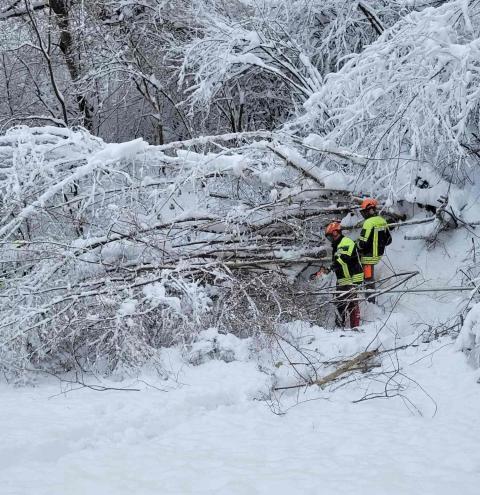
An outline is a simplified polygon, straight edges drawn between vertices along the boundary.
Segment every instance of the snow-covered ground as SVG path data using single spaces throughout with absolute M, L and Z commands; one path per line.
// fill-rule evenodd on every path
M 319 399 L 298 404 L 282 416 L 274 415 L 265 402 L 254 400 L 266 386 L 266 375 L 257 371 L 253 363 L 212 361 L 194 368 L 185 368 L 179 377 L 181 388 L 165 393 L 140 383 L 141 392 L 97 392 L 86 389 L 59 395 L 59 385 L 43 384 L 36 388 L 15 389 L 2 385 L 0 416 L 2 435 L 0 451 L 0 492 L 5 495 L 156 494 L 386 494 L 477 494 L 480 478 L 480 429 L 478 425 L 480 406 L 480 386 L 475 383 L 475 372 L 468 368 L 462 355 L 453 351 L 449 341 L 442 341 L 434 346 L 401 354 L 405 363 L 425 358 L 408 367 L 411 378 L 417 380 L 435 401 L 438 409 L 434 416 L 434 404 L 425 396 L 418 404 L 425 416 L 415 415 L 399 398 L 381 399 L 352 404 L 351 400 L 362 395 L 361 391 L 353 392 L 351 387 L 332 393 L 317 391 L 307 397 Z
M 40 380 L 35 387 L 0 386 L 0 491 L 1 495 L 242 494 L 433 494 L 478 495 L 480 483 L 479 371 L 470 368 L 464 355 L 456 350 L 450 335 L 406 349 L 382 356 L 383 371 L 402 370 L 388 381 L 380 374 L 377 381 L 359 374 L 342 386 L 290 390 L 266 400 L 272 385 L 292 385 L 300 380 L 279 353 L 251 352 L 254 341 L 219 335 L 209 329 L 190 352 L 190 362 L 208 352 L 213 336 L 229 352 L 227 362 L 215 358 L 193 367 L 178 349 L 164 350 L 164 360 L 171 376 L 167 381 L 152 375 L 120 382 L 101 382 L 112 387 L 136 388 L 140 391 L 96 391 L 85 388 L 76 389 L 51 379 Z M 363 307 L 365 324 L 361 333 L 334 331 L 297 322 L 285 327 L 285 333 L 325 360 L 348 356 L 380 344 L 385 348 L 412 342 L 426 328 L 418 323 L 437 325 L 457 314 L 462 297 L 449 293 L 441 295 L 416 294 L 383 296 L 379 306 Z M 462 262 L 462 247 L 469 236 L 461 231 L 448 235 L 447 247 L 426 252 L 421 241 L 403 241 L 403 234 L 396 234 L 382 271 L 387 276 L 389 262 L 395 271 L 421 269 L 423 288 L 459 283 L 458 267 Z M 393 397 L 353 402 L 397 383 L 401 385 Z M 295 358 L 295 351 L 286 345 L 288 357 Z M 87 377 L 87 383 L 98 383 Z

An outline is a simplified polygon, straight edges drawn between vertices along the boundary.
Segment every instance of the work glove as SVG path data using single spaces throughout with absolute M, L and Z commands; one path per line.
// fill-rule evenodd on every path
M 314 280 L 325 277 L 327 275 L 328 275 L 331 270 L 327 267 L 324 266 L 320 267 L 318 271 L 312 274 L 310 277 L 311 280 Z

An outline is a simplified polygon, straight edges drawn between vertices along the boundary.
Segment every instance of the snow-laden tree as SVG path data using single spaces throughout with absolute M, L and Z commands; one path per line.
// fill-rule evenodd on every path
M 33 108 L 39 108 L 40 113 L 12 115 L 10 121 L 21 120 L 45 120 L 61 122 L 65 125 L 79 124 L 91 130 L 93 129 L 93 108 L 88 92 L 78 84 L 86 69 L 83 53 L 83 44 L 80 34 L 83 17 L 70 0 L 35 1 L 31 0 L 7 1 L 0 11 L 0 24 L 6 36 L 0 46 L 0 51 L 4 54 L 3 59 L 5 84 L 11 87 L 15 84 L 15 76 L 20 67 L 27 71 L 30 91 L 37 101 Z M 12 97 L 8 94 L 11 113 L 13 113 Z M 18 40 L 15 46 L 11 46 L 14 39 Z M 7 60 L 5 54 L 14 60 Z M 21 30 L 21 35 L 16 34 Z
M 347 149 L 365 156 L 365 160 L 349 169 L 357 175 L 359 187 L 373 181 L 377 187 L 386 188 L 395 196 L 425 167 L 432 169 L 449 182 L 465 183 L 465 179 L 476 174 L 471 165 L 478 164 L 480 81 L 480 46 L 479 41 L 480 19 L 480 6 L 477 1 L 450 1 L 437 8 L 431 8 L 409 14 L 383 33 L 378 40 L 366 47 L 361 53 L 347 57 L 341 70 L 328 76 L 323 87 L 304 104 L 306 114 L 288 125 L 288 129 L 306 138 L 304 144 L 312 149 Z
M 176 72 L 164 59 L 172 38 L 185 36 L 185 30 L 180 24 L 181 19 L 188 26 L 188 16 L 182 16 L 179 2 L 175 2 L 175 8 L 168 2 L 149 1 L 141 4 L 128 2 L 102 2 L 94 0 L 88 2 L 13 0 L 0 7 L 0 88 L 7 97 L 0 102 L 0 124 L 4 129 L 19 123 L 39 124 L 50 123 L 66 126 L 80 125 L 110 140 L 124 140 L 143 135 L 153 142 L 191 137 L 191 128 L 177 105 Z
M 182 60 L 181 82 L 189 95 L 192 108 L 203 104 L 210 108 L 218 106 L 228 115 L 242 112 L 245 120 L 256 120 L 256 125 L 266 127 L 278 126 L 303 103 L 322 88 L 324 76 L 342 66 L 345 56 L 360 52 L 409 11 L 417 7 L 415 3 L 398 0 L 373 0 L 366 3 L 348 0 L 330 0 L 319 2 L 300 0 L 291 1 L 263 0 L 257 3 L 232 1 L 227 3 L 201 2 L 195 4 L 199 26 L 195 36 L 189 43 L 175 47 Z M 265 115 L 263 123 L 258 111 L 259 106 L 263 112 L 276 110 L 276 117 Z M 227 119 L 235 122 L 235 118 Z
M 113 116 L 121 112 L 123 119 L 131 122 L 135 132 L 131 136 L 132 129 L 120 125 L 118 131 L 133 137 L 141 136 L 148 137 L 150 142 L 160 144 L 167 141 L 191 138 L 196 132 L 195 124 L 187 115 L 181 104 L 184 97 L 177 85 L 178 69 L 167 56 L 170 46 L 181 44 L 191 37 L 197 23 L 189 10 L 191 2 L 160 2 L 156 0 L 149 0 L 141 4 L 121 1 L 111 1 L 101 13 L 93 14 L 94 19 L 101 17 L 106 18 L 104 22 L 96 23 L 96 30 L 92 32 L 93 45 L 98 52 L 91 57 L 91 69 L 84 82 L 90 86 L 103 88 L 113 83 L 119 91 L 112 91 L 106 106 Z M 111 117 L 102 125 L 106 129 L 112 125 Z M 121 99 L 128 103 L 122 104 Z
M 140 3 L 121 0 L 78 2 L 67 0 L 8 0 L 0 8 L 0 85 L 7 97 L 0 105 L 4 111 L 0 121 L 4 128 L 24 122 L 81 125 L 108 140 L 124 140 L 143 135 L 156 144 L 206 134 L 276 128 L 294 113 L 304 101 L 321 89 L 324 76 L 342 66 L 344 56 L 359 52 L 411 10 L 440 2 L 426 1 L 419 4 L 403 0 L 372 0 L 368 1 L 332 0 L 317 2 L 298 0 L 293 2 L 265 0 L 258 2 L 195 0 L 172 1 L 146 0 Z

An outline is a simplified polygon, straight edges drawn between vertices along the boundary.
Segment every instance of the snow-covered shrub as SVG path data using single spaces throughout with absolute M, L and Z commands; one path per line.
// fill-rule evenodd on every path
M 468 360 L 472 366 L 477 368 L 480 367 L 480 303 L 476 303 L 470 310 L 465 319 L 464 323 L 458 336 L 455 345 L 456 349 L 465 352 L 468 356 Z
M 188 353 L 187 358 L 189 362 L 195 365 L 201 364 L 209 360 L 216 359 L 224 361 L 228 363 L 236 360 L 247 361 L 250 354 L 249 347 L 251 343 L 251 339 L 240 339 L 232 334 L 220 334 L 216 328 L 210 328 L 200 332 L 192 344 L 188 349 Z

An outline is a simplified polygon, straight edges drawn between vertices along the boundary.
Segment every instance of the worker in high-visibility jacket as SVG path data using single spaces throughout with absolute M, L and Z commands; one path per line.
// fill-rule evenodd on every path
M 378 215 L 377 208 L 378 202 L 372 198 L 365 198 L 362 203 L 360 211 L 364 219 L 360 236 L 357 241 L 357 245 L 363 270 L 366 289 L 375 290 L 374 271 L 374 266 L 379 263 L 385 251 L 386 246 L 392 242 L 392 238 L 390 232 L 387 221 L 382 216 Z M 367 300 L 375 303 L 375 297 L 367 294 Z
M 335 299 L 336 313 L 336 326 L 346 327 L 348 322 L 351 328 L 357 328 L 360 324 L 360 311 L 355 287 L 359 284 L 361 284 L 364 278 L 363 272 L 355 242 L 351 239 L 343 235 L 341 226 L 339 222 L 331 222 L 326 228 L 325 235 L 332 245 L 332 263 L 331 268 L 335 273 L 337 280 L 337 293 Z

